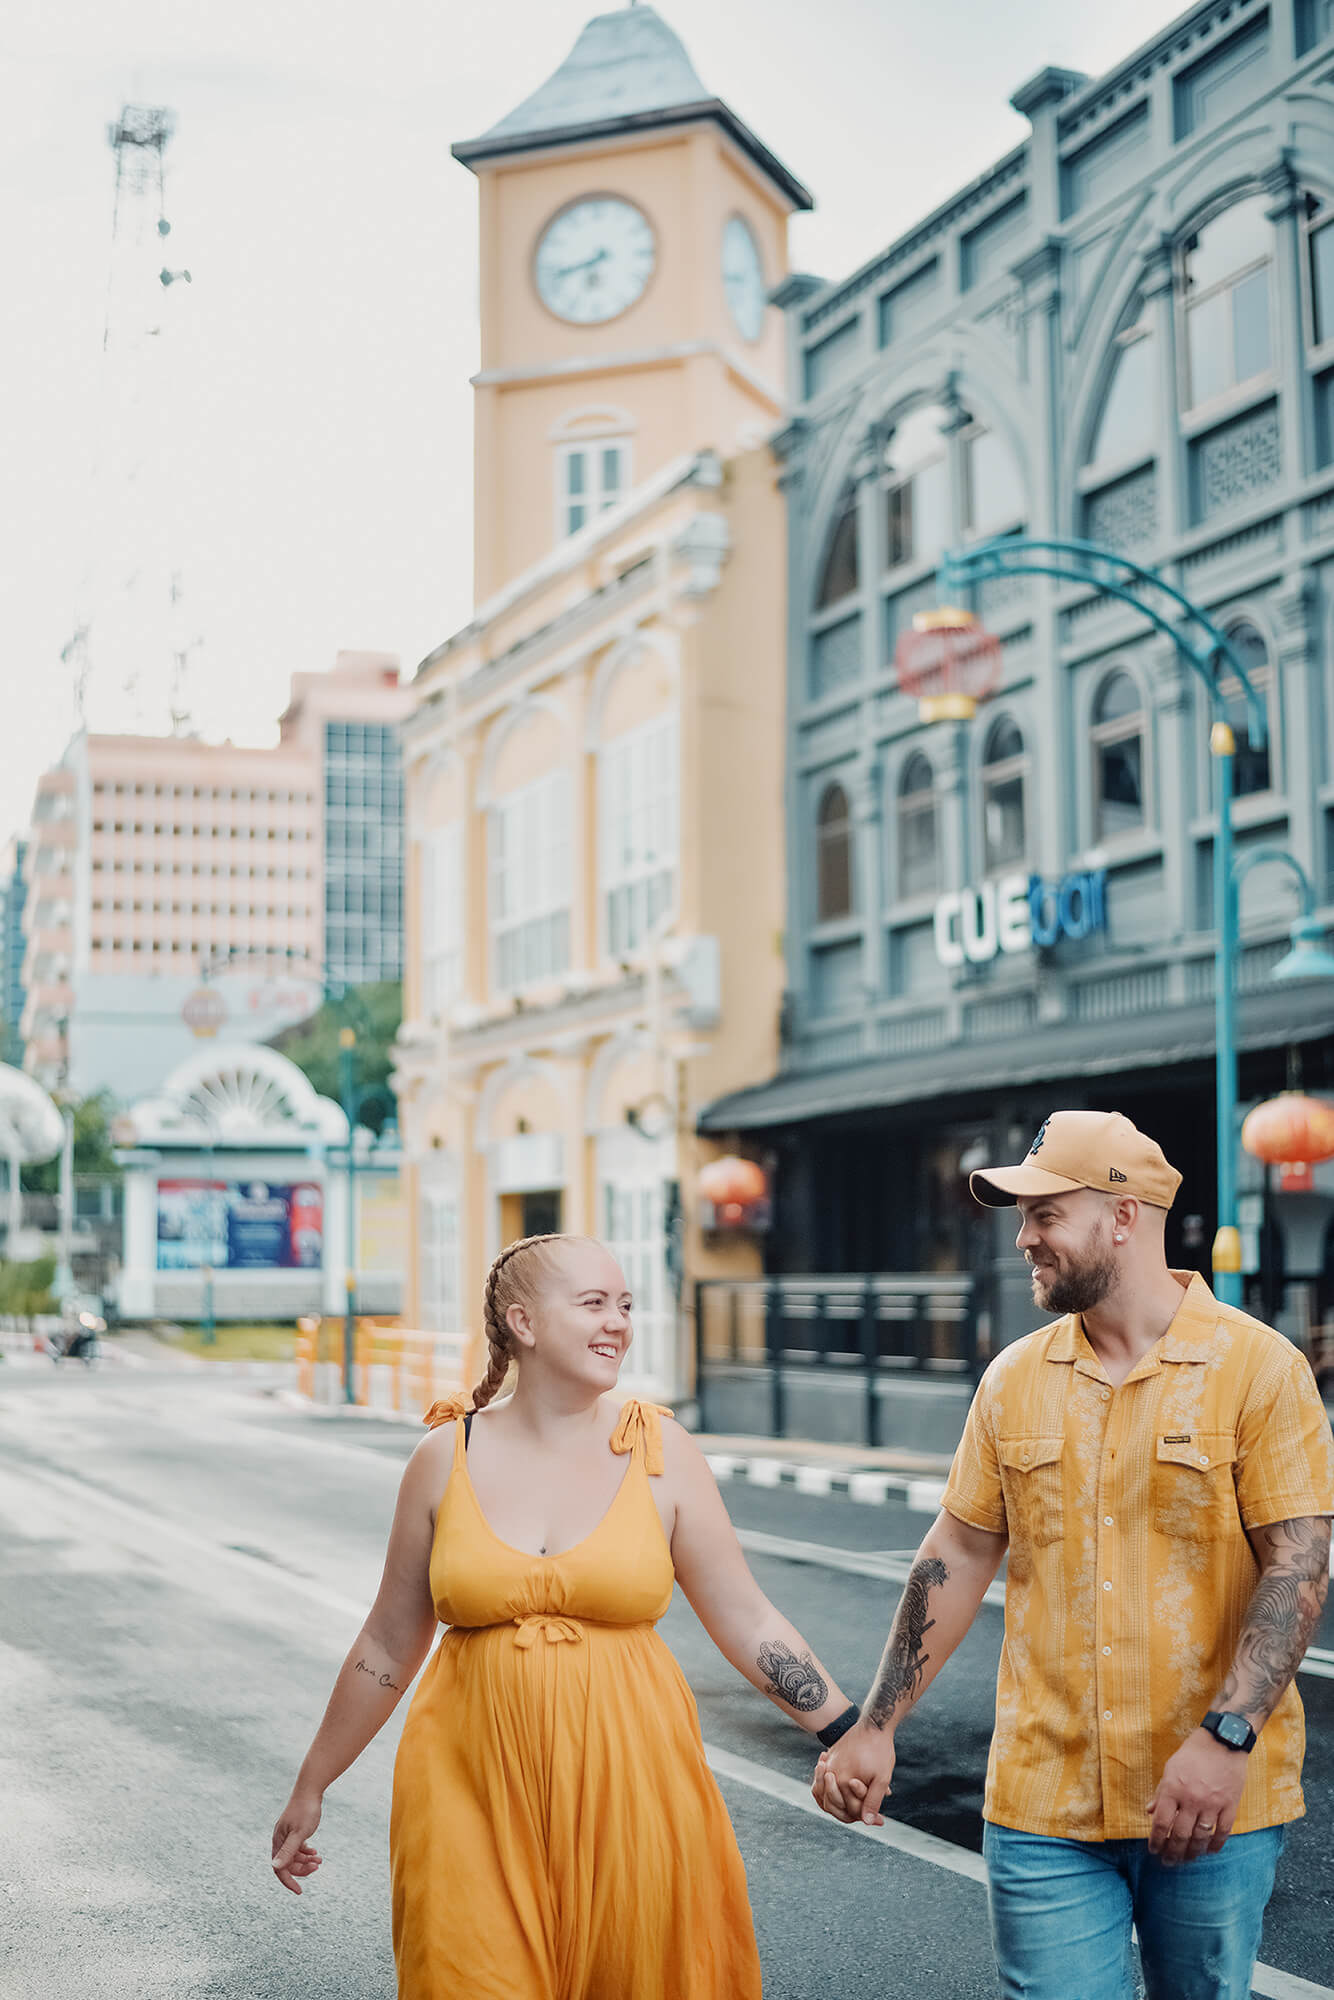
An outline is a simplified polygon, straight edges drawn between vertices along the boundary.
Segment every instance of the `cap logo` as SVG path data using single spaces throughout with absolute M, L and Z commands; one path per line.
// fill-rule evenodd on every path
M 1125 1184 L 1128 1177 L 1113 1167 L 1109 1169 L 1109 1182 Z
M 1030 1157 L 1036 1154 L 1043 1144 L 1050 1120 L 1045 1120 L 1038 1131 L 1030 1149 Z

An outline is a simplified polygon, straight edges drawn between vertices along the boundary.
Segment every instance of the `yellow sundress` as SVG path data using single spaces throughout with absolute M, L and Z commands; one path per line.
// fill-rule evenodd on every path
M 429 1578 L 437 1616 L 447 1627 L 412 1700 L 396 1757 L 391 1824 L 393 1931 L 400 2000 L 760 2000 L 761 1982 L 744 1869 L 726 1808 L 705 1759 L 694 1700 L 676 1661 L 654 1628 L 671 1601 L 675 1571 L 648 1480 L 663 1470 L 660 1414 L 651 1404 L 626 1403 L 610 1445 L 631 1460 L 607 1514 L 584 1542 L 554 1557 L 534 1557 L 498 1540 L 485 1520 L 468 1473 L 462 1402 L 454 1398 L 428 1412 L 429 1424 L 455 1420 L 454 1463 L 437 1511 Z

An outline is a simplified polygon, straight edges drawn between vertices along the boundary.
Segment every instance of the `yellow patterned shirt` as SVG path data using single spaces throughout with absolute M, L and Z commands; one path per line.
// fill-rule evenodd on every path
M 1147 1807 L 1166 1761 L 1207 1712 L 1230 1665 L 1259 1570 L 1244 1532 L 1283 1519 L 1334 1514 L 1334 1447 L 1326 1414 L 1306 1358 L 1281 1335 L 1216 1300 L 1200 1275 L 1178 1272 L 1184 1300 L 1166 1333 L 1114 1390 L 1074 1314 L 1031 1334 L 993 1359 L 978 1388 L 942 1501 L 959 1520 L 1009 1537 L 1005 1624 L 984 1815 L 1000 1825 L 1037 1834 L 1091 1840 L 1146 1837 Z M 1235 1832 L 1286 1823 L 1302 1815 L 1303 1709 L 1294 1684 L 1286 1690 L 1252 1752 Z

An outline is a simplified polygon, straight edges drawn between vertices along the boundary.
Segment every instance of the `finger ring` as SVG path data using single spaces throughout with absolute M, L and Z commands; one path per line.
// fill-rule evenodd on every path
M 1215 1830 L 1216 1823 L 1199 1821 L 1198 1824 L 1198 1830 L 1202 1832 L 1211 1832 Z

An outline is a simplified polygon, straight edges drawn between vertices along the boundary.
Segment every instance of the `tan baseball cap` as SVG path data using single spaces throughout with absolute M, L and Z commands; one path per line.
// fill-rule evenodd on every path
M 1022 1165 L 972 1172 L 969 1188 L 979 1202 L 992 1207 L 1010 1206 L 1016 1201 L 1066 1193 L 1082 1187 L 1132 1195 L 1152 1205 L 1170 1209 L 1183 1176 L 1168 1163 L 1160 1147 L 1120 1113 L 1060 1110 L 1043 1122 Z

